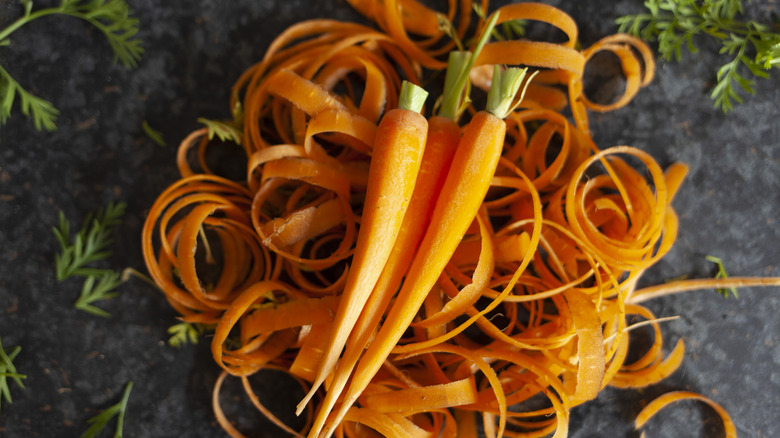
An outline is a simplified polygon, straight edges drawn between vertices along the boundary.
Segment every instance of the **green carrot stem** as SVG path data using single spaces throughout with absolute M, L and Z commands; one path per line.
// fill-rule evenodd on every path
M 469 74 L 480 52 L 489 39 L 499 17 L 499 13 L 495 12 L 490 18 L 486 24 L 474 49 L 470 52 L 455 51 L 450 53 L 442 97 L 442 102 L 437 115 L 454 120 L 458 119 L 464 108 L 461 104 L 467 84 L 469 84 Z
M 516 96 L 525 79 L 527 72 L 527 68 L 509 68 L 502 71 L 498 65 L 495 65 L 491 86 L 487 98 L 486 111 L 502 119 L 506 118 L 522 99 L 516 99 Z
M 399 96 L 399 102 L 398 107 L 401 109 L 413 111 L 419 113 L 421 112 L 428 95 L 427 91 L 420 87 L 405 80 L 402 84 Z

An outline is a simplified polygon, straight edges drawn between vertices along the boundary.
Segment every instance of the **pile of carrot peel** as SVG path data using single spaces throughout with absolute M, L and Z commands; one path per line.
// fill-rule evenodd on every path
M 578 48 L 577 24 L 560 9 L 533 2 L 499 7 L 487 17 L 472 13 L 471 1 L 451 1 L 449 11 L 437 12 L 413 0 L 348 0 L 378 27 L 324 19 L 293 24 L 271 43 L 262 60 L 245 71 L 232 88 L 233 127 L 247 168 L 244 178 L 235 181 L 210 171 L 208 149 L 234 146 L 212 139 L 207 128 L 196 130 L 182 142 L 176 160 L 182 177 L 161 193 L 150 210 L 143 231 L 143 250 L 148 272 L 182 320 L 213 327 L 212 354 L 223 371 L 214 388 L 215 416 L 230 437 L 244 437 L 222 410 L 219 393 L 226 377 L 239 377 L 256 409 L 292 436 L 497 437 L 566 437 L 570 409 L 595 398 L 604 387 L 638 388 L 662 381 L 681 365 L 685 348 L 682 340 L 665 356 L 659 319 L 639 302 L 690 288 L 777 285 L 778 279 L 737 278 L 674 282 L 637 290 L 638 278 L 673 246 L 679 223 L 671 204 L 688 168 L 680 163 L 663 170 L 646 152 L 625 145 L 600 150 L 591 138 L 587 113 L 620 109 L 653 79 L 654 57 L 645 43 L 624 34 L 609 35 L 586 49 Z M 308 393 L 297 409 L 307 420 L 299 431 L 278 419 L 255 395 L 248 378 L 264 368 L 286 372 Z M 587 63 L 600 51 L 617 56 L 626 79 L 623 94 L 607 104 L 592 102 L 583 92 L 583 76 Z M 429 100 L 409 105 L 406 94 L 442 80 L 452 52 L 462 53 L 468 67 L 451 75 L 468 81 L 466 88 L 455 88 L 455 105 Z M 478 110 L 468 97 L 492 89 L 518 65 L 528 68 L 515 81 L 510 108 L 500 113 Z M 506 38 L 494 30 L 518 20 L 543 23 L 562 35 L 562 43 Z M 695 399 L 709 403 L 722 418 L 727 436 L 737 436 L 733 421 L 715 402 L 692 392 L 668 393 L 638 414 L 637 428 L 661 408 L 678 400 Z M 631 317 L 642 318 L 654 331 L 654 342 L 641 358 L 627 363 Z

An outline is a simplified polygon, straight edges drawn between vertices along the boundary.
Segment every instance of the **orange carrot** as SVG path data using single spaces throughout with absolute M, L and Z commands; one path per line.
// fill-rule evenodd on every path
M 336 315 L 329 343 L 310 391 L 298 406 L 299 414 L 325 379 L 332 371 L 343 348 L 390 255 L 411 198 L 424 150 L 428 127 L 427 120 L 419 112 L 428 93 L 420 88 L 407 83 L 402 88 L 401 107 L 387 113 L 378 126 L 373 149 L 368 184 L 361 223 L 361 228 L 352 261 L 352 265 Z
M 325 436 L 331 436 L 335 428 L 379 369 L 410 323 L 474 219 L 489 187 L 503 148 L 506 126 L 503 119 L 512 106 L 525 74 L 525 70 L 510 69 L 500 73 L 497 67 L 494 76 L 494 85 L 488 98 L 488 110 L 476 113 L 465 129 L 442 189 L 433 211 L 431 221 L 399 293 L 379 332 L 358 364 L 352 376 L 352 381 L 342 400 L 342 404 Z M 320 432 L 314 427 L 309 436 L 317 436 Z M 328 414 L 320 411 L 317 418 Z

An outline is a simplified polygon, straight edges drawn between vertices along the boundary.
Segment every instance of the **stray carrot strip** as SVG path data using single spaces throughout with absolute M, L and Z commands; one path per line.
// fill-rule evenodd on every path
M 315 381 L 317 365 L 320 361 L 323 355 L 327 343 L 332 321 L 311 326 L 309 332 L 304 339 L 303 343 L 293 363 L 290 367 L 289 372 L 309 382 Z
M 521 65 L 564 70 L 581 78 L 584 71 L 585 59 L 581 53 L 571 48 L 551 43 L 528 41 L 498 41 L 487 44 L 478 58 L 475 65 L 496 64 L 508 64 Z
M 639 88 L 643 85 L 643 81 L 640 63 L 629 46 L 599 41 L 584 52 L 586 64 L 596 53 L 604 51 L 611 52 L 619 58 L 626 81 L 625 87 L 621 96 L 612 103 L 606 105 L 594 103 L 583 94 L 582 100 L 586 107 L 594 111 L 605 112 L 614 110 L 622 107 L 628 104 L 638 92 Z
M 294 212 L 288 216 L 277 218 L 267 222 L 262 226 L 263 232 L 273 246 L 282 247 L 292 245 L 319 235 L 343 222 L 344 218 L 342 207 L 337 199 L 332 199 L 315 206 L 308 207 Z
M 763 278 L 745 277 L 727 277 L 729 278 L 695 279 L 674 281 L 644 288 L 637 290 L 629 297 L 628 302 L 633 303 L 640 303 L 652 299 L 668 295 L 697 290 L 731 288 L 780 286 L 780 277 L 767 277 Z
M 656 65 L 652 49 L 642 40 L 629 34 L 621 33 L 605 36 L 594 45 L 595 46 L 603 44 L 616 44 L 627 45 L 636 50 L 640 53 L 644 71 L 642 78 L 641 85 L 644 86 L 648 85 L 654 77 Z
M 320 298 L 301 298 L 268 307 L 258 309 L 245 317 L 242 322 L 242 330 L 247 332 L 251 337 L 265 333 L 278 331 L 289 328 L 310 325 L 318 325 L 332 320 L 332 315 L 337 307 L 340 296 L 327 296 Z
M 433 438 L 432 434 L 416 425 L 401 415 L 392 413 L 381 413 L 365 408 L 351 408 L 344 417 L 344 421 L 358 423 L 371 428 L 378 432 L 384 437 L 393 438 Z
M 224 344 L 233 327 L 241 320 L 241 316 L 247 313 L 252 305 L 267 298 L 269 294 L 276 290 L 291 294 L 295 293 L 282 283 L 274 281 L 264 281 L 257 283 L 243 292 L 234 300 L 225 312 L 217 325 L 211 347 L 212 353 L 215 361 L 231 374 L 238 376 L 251 374 L 257 371 L 269 360 L 282 353 L 292 341 L 289 337 L 290 331 L 280 332 L 285 334 L 272 343 L 269 343 L 270 348 L 265 351 L 261 349 L 256 354 L 258 361 L 251 361 L 252 352 L 244 353 L 239 350 L 225 350 Z M 232 359 L 231 354 L 236 354 Z
M 265 86 L 273 93 L 293 103 L 304 112 L 310 116 L 314 116 L 324 111 L 329 110 L 345 111 L 346 109 L 342 103 L 334 96 L 325 89 L 305 79 L 291 71 L 286 69 L 281 69 L 266 80 Z
M 563 293 L 569 305 L 577 334 L 577 356 L 579 360 L 577 371 L 577 378 L 576 391 L 572 398 L 573 403 L 580 403 L 595 398 L 601 389 L 605 371 L 605 360 L 603 336 L 597 311 L 590 298 L 577 290 L 572 289 Z
M 413 325 L 423 327 L 429 327 L 443 323 L 451 320 L 462 313 L 465 309 L 475 303 L 481 295 L 483 290 L 486 289 L 494 268 L 494 251 L 492 238 L 487 230 L 487 226 L 481 216 L 477 214 L 477 220 L 479 224 L 480 228 L 482 246 L 479 259 L 471 283 L 463 288 L 451 301 L 447 302 L 441 311 Z
M 659 411 L 665 407 L 675 402 L 683 400 L 697 400 L 706 403 L 719 415 L 723 422 L 727 438 L 737 438 L 736 427 L 727 412 L 720 405 L 708 398 L 696 393 L 684 391 L 675 391 L 664 394 L 655 399 L 643 408 L 637 416 L 635 420 L 635 429 L 640 429 Z
M 529 2 L 506 5 L 496 9 L 500 15 L 497 25 L 509 21 L 521 19 L 541 21 L 552 25 L 563 31 L 568 36 L 568 41 L 562 44 L 564 47 L 574 48 L 578 38 L 578 30 L 575 21 L 568 15 L 558 8 L 540 3 Z
M 455 410 L 455 417 L 458 427 L 457 436 L 461 438 L 477 438 L 477 425 L 475 413 L 471 411 Z
M 444 384 L 377 393 L 367 396 L 362 403 L 364 407 L 381 412 L 395 412 L 408 414 L 475 403 L 477 393 L 474 378 L 467 378 Z
M 609 383 L 609 385 L 622 388 L 637 387 L 644 387 L 658 382 L 672 374 L 682 363 L 684 356 L 685 349 L 683 341 L 679 340 L 672 351 L 663 362 L 657 363 L 642 370 L 623 373 L 619 372 Z
M 181 177 L 186 177 L 194 175 L 195 173 L 191 168 L 187 160 L 187 153 L 190 148 L 197 144 L 198 139 L 199 140 L 205 139 L 208 132 L 208 128 L 201 128 L 191 133 L 181 142 L 177 152 L 177 163 Z
M 335 111 L 327 110 L 318 114 L 309 121 L 306 130 L 306 137 L 304 142 L 304 146 L 306 153 L 310 158 L 321 159 L 327 155 L 321 147 L 314 142 L 313 137 L 324 132 L 337 132 L 346 134 L 360 141 L 361 145 L 359 151 L 367 154 L 372 152 L 370 145 L 374 143 L 377 127 L 373 122 L 360 116 L 354 115 L 347 111 Z M 357 146 L 357 143 L 352 143 L 353 146 Z
M 438 22 L 435 12 L 421 4 L 412 0 L 401 0 L 401 4 L 403 24 L 404 28 L 417 35 L 433 36 L 437 31 Z M 376 3 L 372 1 L 362 0 L 347 0 L 352 7 L 371 20 L 381 20 L 383 15 L 377 14 Z
M 304 436 L 288 426 L 263 405 L 253 390 L 247 376 L 241 376 L 242 384 L 246 394 L 248 395 L 252 403 L 256 408 L 260 412 L 275 425 L 289 434 L 298 438 L 303 438 Z
M 219 394 L 223 383 L 228 374 L 225 370 L 218 377 L 214 385 L 212 396 L 212 408 L 215 414 L 217 421 L 226 433 L 232 437 L 230 438 L 245 438 L 245 436 L 238 431 L 227 418 L 222 408 L 219 399 Z

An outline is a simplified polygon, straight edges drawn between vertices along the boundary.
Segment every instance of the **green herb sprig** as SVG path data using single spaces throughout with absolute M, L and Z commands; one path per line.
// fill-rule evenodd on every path
M 97 213 L 88 217 L 72 242 L 70 240 L 70 224 L 61 211 L 59 215 L 59 226 L 52 229 L 61 247 L 61 251 L 55 258 L 57 280 L 62 281 L 73 276 L 88 276 L 93 275 L 97 276 L 105 274 L 107 270 L 88 267 L 85 265 L 106 258 L 112 253 L 106 249 L 112 242 L 111 232 L 113 227 L 121 223 L 121 218 L 125 211 L 126 203 L 110 203 L 105 208 L 101 208 Z
M 147 137 L 160 147 L 164 147 L 167 145 L 161 132 L 156 130 L 150 126 L 148 122 L 144 120 L 141 125 L 143 131 L 147 136 Z
M 710 94 L 716 108 L 721 108 L 725 114 L 733 109 L 734 102 L 741 103 L 743 99 L 739 89 L 754 95 L 755 80 L 747 77 L 747 71 L 755 78 L 768 78 L 770 69 L 780 66 L 780 35 L 768 26 L 755 21 L 742 19 L 743 8 L 741 0 L 646 0 L 644 4 L 649 13 L 622 16 L 616 20 L 621 32 L 627 32 L 649 42 L 658 42 L 658 52 L 667 60 L 675 59 L 680 62 L 682 48 L 686 47 L 692 53 L 699 52 L 694 39 L 700 35 L 707 35 L 721 42 L 720 54 L 729 54 L 731 60 L 720 66 L 716 74 L 717 83 Z
M 75 303 L 74 307 L 80 310 L 85 311 L 94 315 L 104 317 L 111 317 L 110 313 L 91 304 L 92 303 L 113 298 L 119 295 L 113 290 L 123 283 L 119 273 L 114 271 L 109 271 L 104 274 L 97 276 L 91 275 L 86 278 L 83 284 L 80 296 Z
M 1 337 L 0 340 L 0 410 L 2 407 L 2 402 L 4 398 L 7 403 L 12 403 L 12 398 L 10 393 L 9 380 L 10 379 L 17 384 L 20 388 L 24 389 L 24 385 L 21 380 L 26 378 L 26 375 L 18 373 L 14 364 L 13 361 L 20 352 L 22 347 L 18 346 L 14 347 L 6 351 L 3 347 Z
M 121 223 L 121 216 L 125 213 L 126 203 L 112 203 L 90 215 L 72 241 L 70 239 L 70 223 L 61 211 L 59 215 L 59 226 L 52 229 L 61 247 L 61 252 L 56 255 L 55 263 L 57 280 L 63 281 L 71 277 L 78 276 L 85 277 L 80 295 L 73 307 L 97 316 L 110 317 L 109 313 L 93 305 L 97 301 L 113 298 L 118 295 L 113 291 L 126 280 L 119 272 L 109 269 L 92 267 L 87 265 L 106 258 L 112 253 L 107 248 L 113 241 L 111 234 L 113 227 Z
M 203 118 L 198 118 L 196 121 L 203 124 L 207 127 L 209 140 L 212 140 L 215 136 L 224 142 L 232 142 L 237 145 L 241 145 L 243 135 L 240 127 L 242 123 L 235 121 L 222 121 Z
M 113 417 L 118 416 L 115 431 L 114 438 L 122 438 L 123 434 L 123 425 L 130 393 L 133 387 L 133 382 L 129 381 L 126 386 L 121 400 L 116 404 L 109 407 L 87 421 L 90 426 L 81 436 L 81 438 L 97 438 L 102 431 Z
M 62 0 L 60 6 L 33 11 L 33 0 L 19 0 L 23 7 L 23 15 L 4 29 L 0 30 L 0 46 L 11 46 L 10 35 L 24 25 L 38 18 L 50 15 L 65 15 L 83 19 L 100 30 L 106 37 L 114 53 L 114 62 L 120 61 L 126 68 L 131 69 L 136 67 L 144 52 L 141 39 L 136 36 L 139 30 L 139 20 L 133 17 L 125 0 Z M 0 126 L 6 123 L 12 112 L 14 101 L 18 95 L 23 116 L 32 117 L 36 130 L 56 131 L 56 120 L 59 112 L 51 103 L 28 92 L 4 69 L 0 66 Z
M 706 260 L 716 264 L 717 270 L 715 277 L 717 279 L 723 279 L 728 278 L 728 274 L 721 259 L 717 257 L 706 255 L 705 258 Z M 715 290 L 725 298 L 729 298 L 729 293 L 736 298 L 740 298 L 739 297 L 737 290 L 734 286 L 729 288 L 720 288 Z
M 168 341 L 169 345 L 175 348 L 179 348 L 188 343 L 193 344 L 197 344 L 200 336 L 206 328 L 201 324 L 195 324 L 187 322 L 181 322 L 168 328 L 168 332 L 171 336 Z

